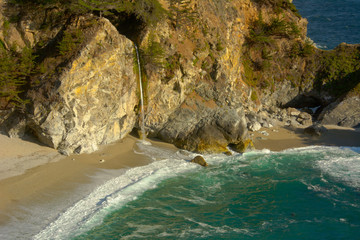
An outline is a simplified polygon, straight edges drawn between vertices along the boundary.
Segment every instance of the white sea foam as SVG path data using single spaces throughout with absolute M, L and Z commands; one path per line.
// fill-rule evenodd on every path
M 148 165 L 130 169 L 120 176 L 110 180 L 98 188 L 86 197 L 82 199 L 69 208 L 63 213 L 53 222 L 34 237 L 34 239 L 67 239 L 72 236 L 88 231 L 93 227 L 100 224 L 106 215 L 110 212 L 121 207 L 127 203 L 135 199 L 147 190 L 156 187 L 157 184 L 163 180 L 177 175 L 190 170 L 200 168 L 200 166 L 185 161 L 179 157 L 179 154 L 173 154 L 164 149 L 160 149 L 151 145 L 138 144 L 138 152 L 142 154 L 150 154 L 155 159 L 162 158 L 166 155 L 167 159 L 155 161 Z
M 308 147 L 298 148 L 286 150 L 282 152 L 289 153 L 300 153 L 304 154 L 309 153 L 320 153 L 319 158 L 315 163 L 315 167 L 319 168 L 322 173 L 322 181 L 327 181 L 323 175 L 328 175 L 338 180 L 351 187 L 360 188 L 360 147 L 341 147 L 319 146 L 310 146 Z
M 349 186 L 356 188 L 360 188 L 360 148 L 341 148 L 338 155 L 332 157 L 331 155 L 327 156 L 326 158 L 321 160 L 317 162 L 317 165 L 321 170 L 324 174 L 327 174 Z
M 327 49 L 329 48 L 325 45 L 322 45 L 315 43 L 315 46 L 320 49 Z

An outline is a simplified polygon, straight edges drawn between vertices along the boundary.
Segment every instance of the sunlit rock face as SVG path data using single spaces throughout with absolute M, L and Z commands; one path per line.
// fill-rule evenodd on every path
M 51 101 L 38 101 L 34 99 L 33 111 L 30 120 L 30 126 L 42 142 L 61 151 L 66 154 L 74 153 L 91 152 L 97 149 L 98 145 L 112 142 L 122 138 L 132 130 L 136 119 L 135 107 L 138 103 L 137 90 L 137 78 L 134 70 L 133 43 L 124 36 L 119 34 L 113 25 L 106 19 L 98 19 L 96 25 L 86 31 L 92 31 L 90 37 L 85 40 L 86 44 L 82 47 L 76 56 L 71 59 L 60 75 L 55 77 L 53 86 L 43 89 L 42 95 L 55 96 Z

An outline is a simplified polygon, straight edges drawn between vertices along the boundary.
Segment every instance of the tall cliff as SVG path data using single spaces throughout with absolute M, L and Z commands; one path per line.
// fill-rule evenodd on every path
M 326 123 L 356 126 L 360 121 L 359 111 L 348 111 L 347 120 L 336 115 L 337 109 L 345 104 L 347 109 L 358 100 L 360 47 L 343 44 L 333 51 L 323 51 L 315 48 L 306 36 L 306 20 L 299 15 L 294 5 L 289 0 L 243 0 L 239 1 L 187 0 L 175 0 L 111 1 L 106 5 L 96 1 L 60 1 L 37 1 L 32 5 L 17 1 L 1 2 L 0 28 L 1 57 L 14 62 L 21 71 L 16 75 L 2 74 L 1 97 L 1 108 L 17 107 L 18 111 L 3 119 L 2 125 L 11 133 L 16 129 L 29 129 L 38 136 L 41 141 L 67 154 L 94 151 L 101 144 L 105 144 L 122 138 L 134 128 L 139 128 L 139 80 L 134 44 L 138 45 L 140 50 L 145 102 L 145 129 L 149 137 L 156 137 L 191 151 L 208 152 L 226 152 L 229 144 L 240 149 L 248 137 L 248 129 L 255 130 L 260 126 L 267 127 L 272 125 L 275 120 L 290 121 L 293 114 L 285 114 L 280 108 L 293 107 L 302 108 L 320 106 L 324 113 L 313 116 Z M 12 69 L 9 64 L 1 64 L 3 70 L 8 72 Z M 14 79 L 22 79 L 15 84 Z

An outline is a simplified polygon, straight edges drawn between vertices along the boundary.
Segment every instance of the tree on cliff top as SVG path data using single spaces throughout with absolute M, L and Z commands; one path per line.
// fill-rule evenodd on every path
M 97 12 L 103 16 L 114 14 L 115 12 L 120 13 L 134 14 L 145 23 L 150 25 L 155 24 L 166 16 L 166 11 L 157 0 L 93 0 L 10 0 L 9 3 L 18 4 L 29 4 L 29 6 L 46 6 L 54 4 L 58 4 L 76 14 L 80 14 L 88 12 Z
M 102 15 L 106 15 L 113 14 L 115 11 L 120 13 L 122 12 L 130 14 L 135 14 L 137 17 L 142 19 L 145 23 L 150 24 L 154 24 L 160 20 L 164 17 L 166 12 L 160 3 L 156 0 L 121 0 L 123 1 L 115 0 L 102 1 L 94 0 L 77 0 L 74 4 L 81 8 L 86 9 L 92 11 L 98 11 Z

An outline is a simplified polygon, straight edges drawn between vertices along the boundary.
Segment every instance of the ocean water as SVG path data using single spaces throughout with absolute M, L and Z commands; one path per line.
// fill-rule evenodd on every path
M 206 168 L 186 161 L 195 155 L 182 151 L 171 153 L 164 149 L 139 143 L 139 151 L 152 157 L 154 161 L 149 165 L 131 169 L 111 179 L 71 206 L 33 237 L 33 239 L 72 239 L 76 240 L 91 239 L 249 239 L 359 239 L 360 233 L 360 148 L 330 147 L 311 147 L 292 149 L 280 152 L 258 151 L 230 156 L 220 155 L 205 155 L 210 166 Z
M 351 43 L 351 44 L 360 43 L 360 0 L 294 0 L 293 2 L 299 10 L 300 14 L 304 17 L 308 19 L 308 36 L 316 43 L 318 47 L 325 49 L 332 49 L 342 42 Z

